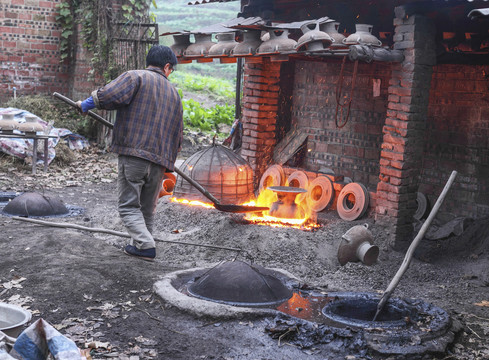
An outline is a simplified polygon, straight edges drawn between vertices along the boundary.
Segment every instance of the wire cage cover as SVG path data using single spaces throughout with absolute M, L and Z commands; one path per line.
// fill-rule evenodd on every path
M 228 148 L 218 145 L 214 145 L 197 152 L 191 156 L 180 166 L 180 170 L 199 183 L 223 204 L 241 204 L 254 199 L 253 186 L 253 171 L 248 163 L 241 157 Z M 197 200 L 209 202 L 198 190 L 182 178 L 178 176 L 173 195 L 173 197 L 180 199 Z

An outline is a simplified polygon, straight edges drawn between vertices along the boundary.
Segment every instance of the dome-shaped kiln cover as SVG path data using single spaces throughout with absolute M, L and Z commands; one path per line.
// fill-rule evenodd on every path
M 292 291 L 286 287 L 284 283 L 276 277 L 272 271 L 258 265 L 250 265 L 240 261 L 232 261 L 222 263 L 208 271 L 187 288 L 191 295 L 206 300 L 233 305 L 250 306 L 269 305 L 278 304 L 287 300 L 292 296 Z
M 16 197 L 4 207 L 3 212 L 10 215 L 19 216 L 45 216 L 64 215 L 68 213 L 69 211 L 61 200 L 52 198 L 33 192 L 25 193 Z
M 253 171 L 248 163 L 241 157 L 228 148 L 218 145 L 214 145 L 197 152 L 190 156 L 180 167 L 181 171 L 200 184 L 223 204 L 241 204 L 250 201 L 253 197 Z M 190 200 L 209 201 L 198 190 L 182 178 L 178 177 L 173 194 L 174 198 L 184 198 Z

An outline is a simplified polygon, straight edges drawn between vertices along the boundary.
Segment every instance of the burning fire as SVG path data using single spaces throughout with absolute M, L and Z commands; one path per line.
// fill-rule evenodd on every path
M 306 196 L 302 196 L 298 195 L 295 201 L 299 211 L 297 211 L 298 217 L 296 218 L 282 218 L 271 216 L 266 212 L 254 212 L 246 213 L 245 219 L 251 223 L 259 225 L 264 225 L 274 227 L 290 227 L 305 230 L 313 230 L 318 228 L 321 226 L 315 222 L 315 214 L 307 205 Z M 245 206 L 258 206 L 271 207 L 272 204 L 278 200 L 277 195 L 273 190 L 266 189 L 261 192 L 256 200 L 241 204 Z M 214 204 L 193 200 L 182 199 L 171 197 L 170 201 L 192 206 L 199 206 L 207 208 L 214 208 Z
M 265 225 L 275 227 L 291 227 L 306 230 L 312 230 L 320 227 L 314 219 L 314 213 L 307 204 L 306 196 L 299 196 L 296 197 L 295 202 L 299 210 L 296 218 L 283 218 L 271 216 L 266 213 L 246 213 L 245 218 L 252 223 L 260 225 Z M 278 200 L 277 195 L 274 191 L 265 188 L 259 195 L 256 201 L 246 203 L 243 205 L 256 206 L 265 206 L 269 207 Z
M 194 206 L 199 206 L 207 208 L 215 208 L 213 204 L 211 203 L 206 203 L 196 200 L 179 199 L 172 197 L 170 199 L 171 202 L 175 202 L 180 203 L 185 205 Z

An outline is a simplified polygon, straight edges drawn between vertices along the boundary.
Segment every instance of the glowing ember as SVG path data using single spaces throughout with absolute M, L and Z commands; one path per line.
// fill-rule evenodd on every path
M 195 200 L 179 199 L 172 197 L 170 199 L 171 202 L 175 202 L 191 206 L 199 206 L 207 208 L 215 208 L 213 204 L 209 203 L 205 203 L 200 201 Z
M 300 218 L 286 218 L 274 217 L 264 213 L 247 213 L 244 218 L 254 224 L 276 227 L 291 227 L 306 230 L 312 230 L 320 227 L 320 225 L 316 223 L 313 218 L 313 212 L 307 204 L 307 200 L 300 201 L 298 196 L 295 201 L 295 203 L 301 211 L 296 212 L 304 216 Z M 268 189 L 264 189 L 259 195 L 256 201 L 246 203 L 243 205 L 260 206 L 265 206 L 269 207 L 278 200 L 277 193 Z
M 313 230 L 318 228 L 321 226 L 315 222 L 315 214 L 307 204 L 307 200 L 300 201 L 296 199 L 295 203 L 301 211 L 296 212 L 304 216 L 300 218 L 282 218 L 271 216 L 267 212 L 259 213 L 261 212 L 246 213 L 245 218 L 248 222 L 258 225 L 263 225 L 273 227 L 290 227 L 305 230 Z M 239 205 L 250 206 L 259 206 L 270 207 L 273 203 L 277 201 L 277 193 L 268 189 L 264 189 L 259 195 L 256 201 L 251 201 Z M 196 200 L 179 199 L 172 197 L 169 201 L 191 206 L 198 206 L 206 208 L 215 208 L 212 203 L 207 203 Z

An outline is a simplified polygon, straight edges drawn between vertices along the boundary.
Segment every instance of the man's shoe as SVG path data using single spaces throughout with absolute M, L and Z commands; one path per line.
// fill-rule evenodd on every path
M 127 245 L 124 249 L 124 253 L 128 255 L 134 256 L 144 260 L 150 261 L 154 261 L 156 254 L 155 248 L 143 249 L 141 250 L 132 245 Z

